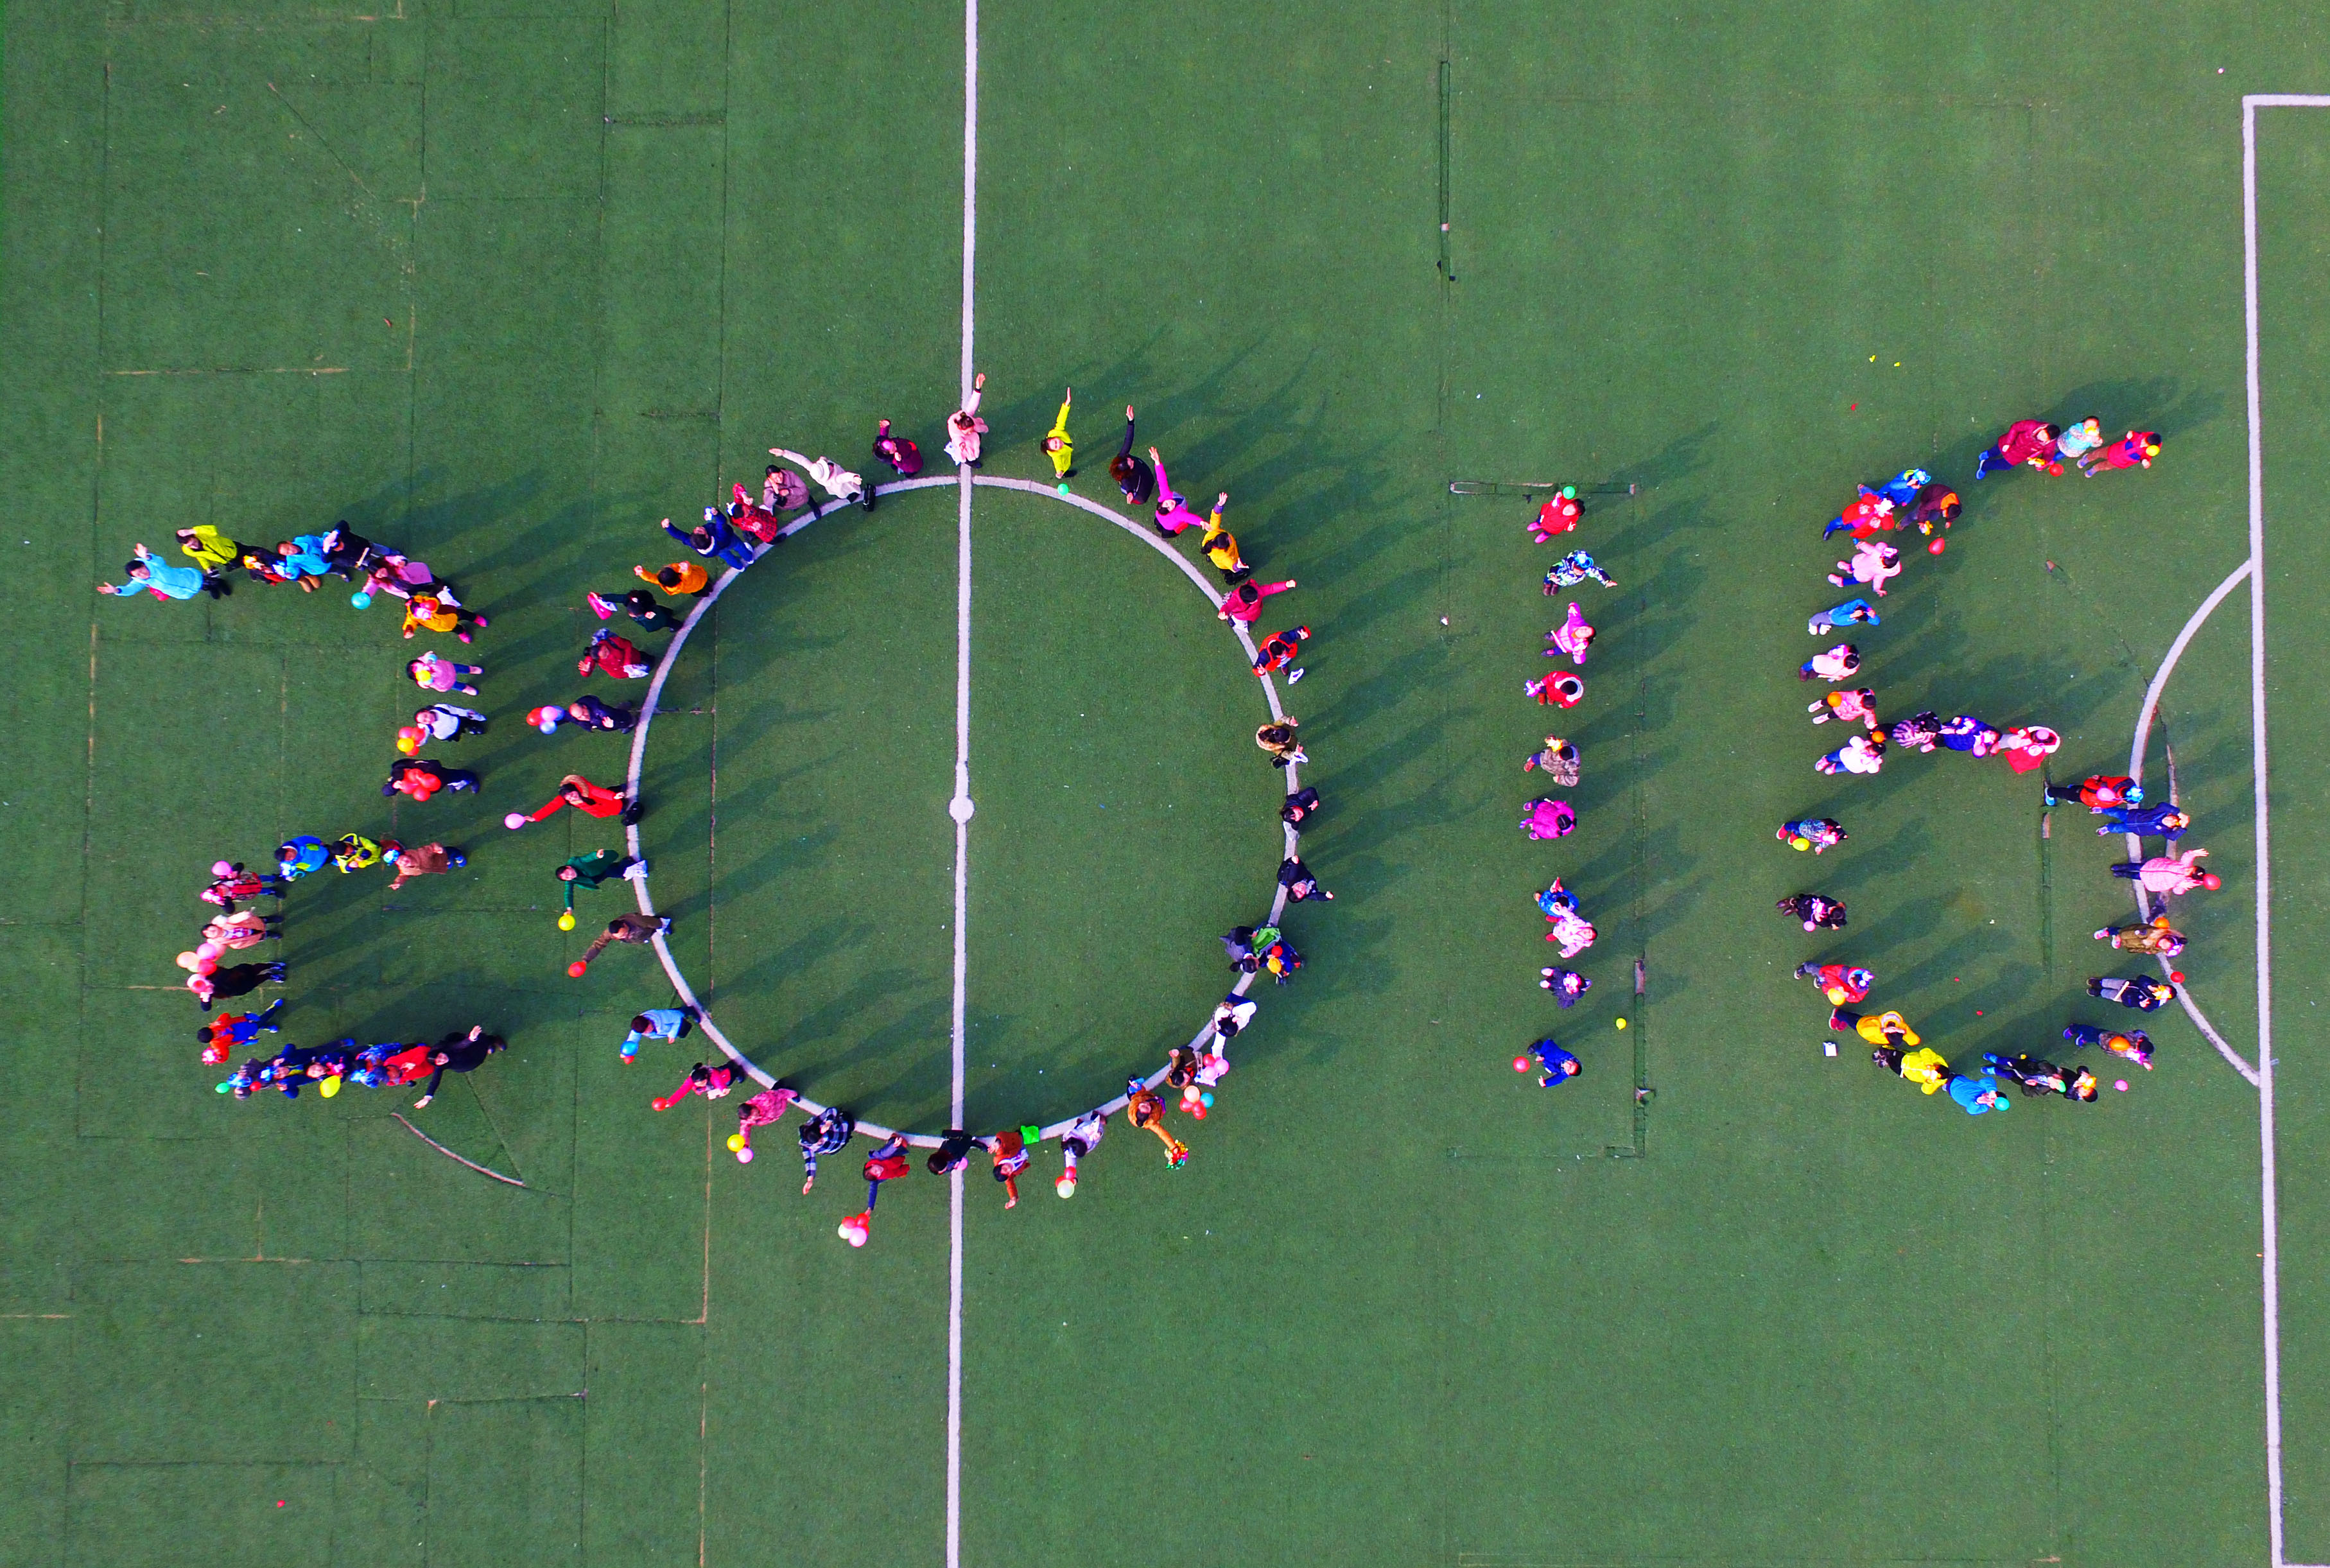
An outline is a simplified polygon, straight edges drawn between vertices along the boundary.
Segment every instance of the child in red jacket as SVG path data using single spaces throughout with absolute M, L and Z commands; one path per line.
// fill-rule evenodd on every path
M 582 775 L 565 775 L 552 800 L 531 814 L 512 813 L 505 817 L 505 825 L 514 831 L 545 819 L 569 805 L 596 819 L 620 816 L 626 826 L 637 822 L 639 808 L 620 791 L 600 786 Z

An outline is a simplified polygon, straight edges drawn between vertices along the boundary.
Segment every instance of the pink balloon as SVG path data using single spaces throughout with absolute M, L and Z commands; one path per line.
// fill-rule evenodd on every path
M 194 951 L 198 958 L 208 959 L 217 959 L 224 950 L 221 944 L 213 941 L 207 940 L 198 946 Z

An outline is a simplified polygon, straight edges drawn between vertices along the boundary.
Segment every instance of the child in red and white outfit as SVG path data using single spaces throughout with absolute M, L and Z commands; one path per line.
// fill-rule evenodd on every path
M 1027 1169 L 1033 1156 L 1027 1145 L 1026 1133 L 1031 1129 L 1008 1129 L 992 1136 L 989 1141 L 995 1180 L 1003 1184 L 1007 1193 L 1006 1210 L 1016 1207 L 1018 1198 L 1016 1183 L 1017 1176 Z
M 1564 486 L 1540 507 L 1534 519 L 1529 526 L 1529 532 L 1536 542 L 1546 543 L 1577 527 L 1581 510 L 1574 486 Z
M 1582 679 L 1568 671 L 1558 671 L 1524 682 L 1524 690 L 1540 704 L 1565 708 L 1574 706 L 1584 697 L 1585 689 Z
M 1087 1111 L 1076 1118 L 1061 1138 L 1066 1171 L 1056 1182 L 1056 1191 L 1063 1200 L 1073 1196 L 1078 1183 L 1080 1160 L 1094 1149 L 1105 1135 L 1107 1117 L 1103 1112 L 1096 1109 Z

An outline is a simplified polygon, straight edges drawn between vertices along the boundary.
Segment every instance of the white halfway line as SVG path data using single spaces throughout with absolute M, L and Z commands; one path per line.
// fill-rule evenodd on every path
M 2330 97 L 2309 95 L 2245 95 L 2242 100 L 2242 153 L 2246 376 L 2248 431 L 2253 771 L 2256 848 L 2256 920 L 2262 1247 L 2261 1276 L 2270 1558 L 2272 1568 L 2286 1568 L 2285 1545 L 2278 1316 L 2278 1260 L 2273 1046 L 2271 1031 L 2270 908 L 2268 733 L 2267 729 L 2264 523 L 2256 166 L 2256 110 L 2269 107 L 2330 108 Z
M 951 1025 L 951 1127 L 961 1128 L 965 1119 L 965 1030 L 968 894 L 968 826 L 973 810 L 969 780 L 971 701 L 971 519 L 972 472 L 959 465 L 957 727 L 954 793 L 949 809 L 955 824 L 953 952 Z M 944 1528 L 944 1568 L 961 1568 L 962 1380 L 961 1329 L 964 1241 L 964 1171 L 960 1165 L 950 1175 L 950 1244 L 947 1339 L 946 1479 Z M 964 90 L 960 407 L 971 397 L 974 365 L 979 0 L 964 0 Z

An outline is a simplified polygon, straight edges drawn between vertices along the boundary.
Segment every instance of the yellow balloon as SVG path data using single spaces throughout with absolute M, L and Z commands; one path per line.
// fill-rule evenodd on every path
M 745 1139 L 744 1135 L 741 1133 L 729 1135 L 725 1144 L 732 1153 L 743 1149 L 745 1145 Z
M 1628 1028 L 1628 1021 L 1624 1018 L 1621 1017 L 1615 1020 L 1615 1028 L 1622 1030 Z
M 557 921 L 558 928 L 563 931 L 572 931 L 577 923 L 572 911 L 563 911 Z

